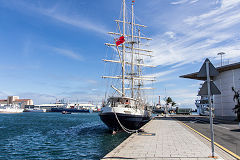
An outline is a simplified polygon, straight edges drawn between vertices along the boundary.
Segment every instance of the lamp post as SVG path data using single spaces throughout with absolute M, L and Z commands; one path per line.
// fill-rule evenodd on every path
M 221 56 L 221 67 L 223 65 L 222 60 L 222 56 L 227 53 L 221 52 L 216 55 L 219 55 Z

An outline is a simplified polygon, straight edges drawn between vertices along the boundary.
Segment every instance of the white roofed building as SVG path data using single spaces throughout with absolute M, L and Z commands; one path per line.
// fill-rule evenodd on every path
M 20 105 L 22 109 L 23 107 L 24 109 L 25 105 L 33 105 L 33 100 L 31 99 L 19 99 L 19 96 L 8 96 L 8 98 L 6 99 L 0 100 L 0 104 L 1 106 L 6 105 L 15 105 L 13 104 Z
M 234 106 L 235 108 L 236 103 L 233 101 L 234 93 L 231 88 L 234 87 L 236 91 L 240 90 L 240 62 L 232 64 L 226 65 L 219 67 L 215 68 L 219 71 L 219 75 L 213 78 L 213 80 L 215 84 L 221 92 L 221 94 L 219 95 L 214 95 L 213 98 L 213 104 L 215 117 L 221 118 L 224 119 L 236 119 L 236 115 L 233 111 Z M 197 72 L 189 74 L 180 76 L 182 78 L 186 78 L 200 80 L 204 80 L 203 78 L 197 77 L 198 72 Z

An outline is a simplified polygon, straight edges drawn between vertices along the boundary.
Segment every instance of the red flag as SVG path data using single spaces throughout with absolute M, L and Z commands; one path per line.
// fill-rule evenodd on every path
M 117 46 L 125 42 L 125 40 L 124 36 L 119 37 L 116 41 L 116 46 Z

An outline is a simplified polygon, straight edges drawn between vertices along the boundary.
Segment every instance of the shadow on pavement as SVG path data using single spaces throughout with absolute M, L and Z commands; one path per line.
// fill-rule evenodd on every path
M 157 120 L 175 120 L 173 118 L 169 117 L 155 117 L 152 119 Z
M 234 130 L 229 130 L 235 132 L 240 132 L 240 129 L 232 129 Z

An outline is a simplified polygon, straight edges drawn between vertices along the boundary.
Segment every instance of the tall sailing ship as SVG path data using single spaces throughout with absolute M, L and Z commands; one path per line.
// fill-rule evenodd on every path
M 152 39 L 141 35 L 141 30 L 146 27 L 146 26 L 135 23 L 134 9 L 134 5 L 135 1 L 132 0 L 131 7 L 131 18 L 127 19 L 126 4 L 125 0 L 122 0 L 122 20 L 115 20 L 117 27 L 117 32 L 109 32 L 114 38 L 115 43 L 107 43 L 104 45 L 110 46 L 115 52 L 115 59 L 110 60 L 105 58 L 103 61 L 113 63 L 119 65 L 120 71 L 120 75 L 103 76 L 103 78 L 108 78 L 118 80 L 119 86 L 114 86 L 112 83 L 111 87 L 115 93 L 119 94 L 110 96 L 104 104 L 99 115 L 101 119 L 108 127 L 110 131 L 116 131 L 123 130 L 130 133 L 135 132 L 151 119 L 151 112 L 148 108 L 146 104 L 146 100 L 144 97 L 144 90 L 154 88 L 148 87 L 143 87 L 144 81 L 155 81 L 155 77 L 143 75 L 143 67 L 155 67 L 148 65 L 144 64 L 144 58 L 148 57 L 152 57 L 151 53 L 152 51 L 147 49 L 143 49 L 144 43 Z

